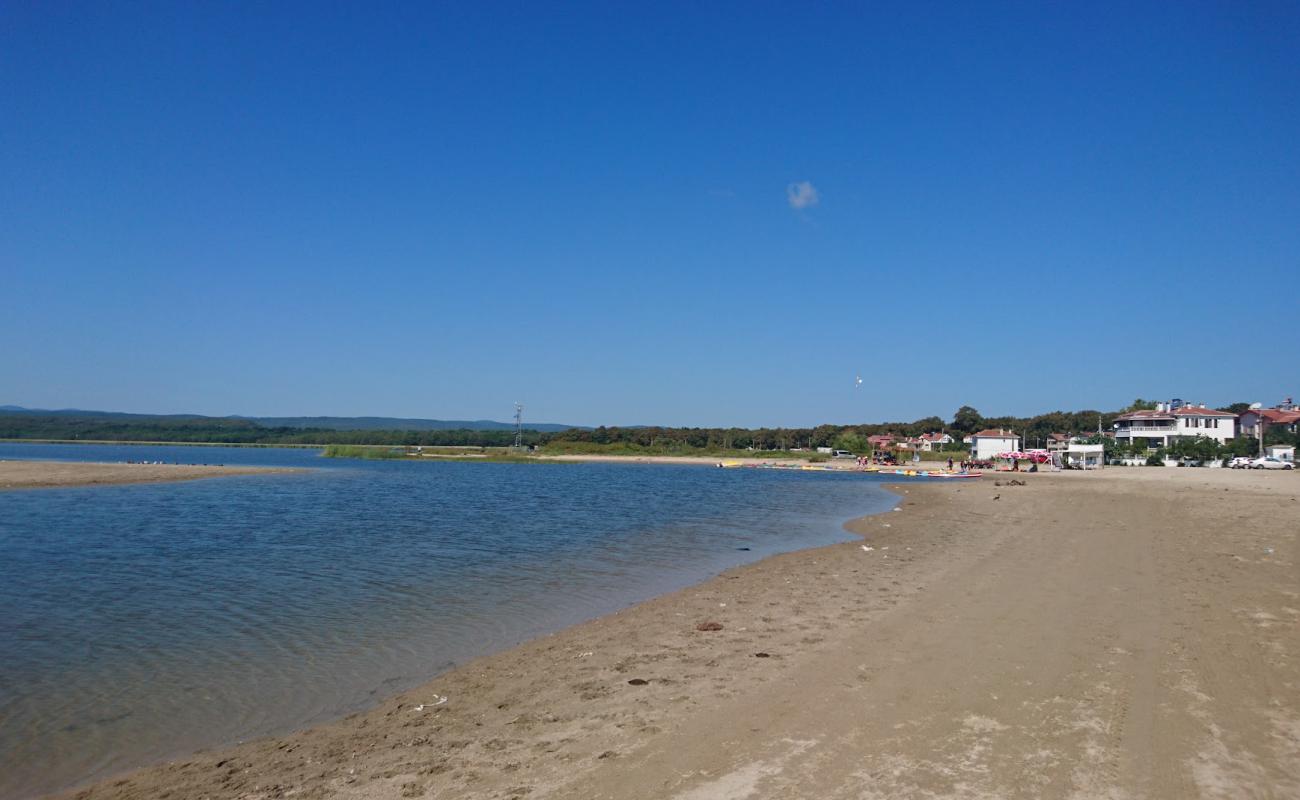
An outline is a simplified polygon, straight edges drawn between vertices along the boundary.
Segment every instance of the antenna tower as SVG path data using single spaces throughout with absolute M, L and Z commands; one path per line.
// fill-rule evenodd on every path
M 514 445 L 513 445 L 516 450 L 522 449 L 522 417 L 523 405 L 517 401 L 515 404 L 515 415 L 514 415 L 516 426 Z

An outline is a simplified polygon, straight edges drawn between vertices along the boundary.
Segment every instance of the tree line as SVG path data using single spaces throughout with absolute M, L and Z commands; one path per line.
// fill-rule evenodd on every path
M 110 418 L 0 414 L 0 439 L 145 442 L 257 444 L 265 445 L 330 444 L 350 445 L 363 444 L 402 446 L 401 445 L 499 447 L 512 445 L 516 434 L 510 430 L 488 431 L 459 429 L 418 431 L 398 430 L 336 430 L 316 428 L 271 427 L 245 420 L 198 418 L 118 421 Z M 539 445 L 542 434 L 535 431 L 524 431 L 524 444 Z
M 970 406 L 959 407 L 950 421 L 931 415 L 914 421 L 774 428 L 602 427 L 543 433 L 525 429 L 523 444 L 553 451 L 595 451 L 665 453 L 734 451 L 738 450 L 777 451 L 831 447 L 864 453 L 870 449 L 867 437 L 883 433 L 911 438 L 926 433 L 949 432 L 959 443 L 964 436 L 990 427 L 1014 430 L 1028 447 L 1046 441 L 1050 433 L 1085 435 L 1111 430 L 1115 417 L 1128 411 L 1154 407 L 1154 403 L 1140 399 L 1118 411 L 1055 411 L 1030 417 L 986 417 Z M 316 428 L 268 427 L 249 420 L 208 418 L 162 418 L 151 420 L 0 413 L 0 439 L 39 439 L 193 443 L 430 446 L 509 447 L 516 435 L 512 430 L 336 430 Z M 1295 438 L 1293 434 L 1270 430 L 1268 444 Z M 1245 410 L 1245 403 L 1227 407 L 1229 411 Z

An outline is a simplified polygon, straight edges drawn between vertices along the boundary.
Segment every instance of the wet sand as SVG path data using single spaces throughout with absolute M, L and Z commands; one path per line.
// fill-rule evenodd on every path
M 1300 797 L 1300 475 L 1196 469 L 1114 468 L 1102 472 L 1023 475 L 939 484 L 903 483 L 899 510 L 853 522 L 863 541 L 783 555 L 469 664 L 368 711 L 329 725 L 152 767 L 70 794 L 82 798 L 729 798 L 1134 797 Z
M 0 461 L 0 489 L 26 489 L 182 481 L 224 476 L 294 472 L 298 469 L 230 466 L 67 462 L 15 460 L 11 461 Z

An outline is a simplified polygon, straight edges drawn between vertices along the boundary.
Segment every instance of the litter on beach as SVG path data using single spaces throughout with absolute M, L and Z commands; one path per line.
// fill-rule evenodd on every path
M 446 696 L 438 696 L 438 699 L 434 702 L 415 706 L 413 710 L 419 712 L 429 708 L 440 706 L 446 703 L 448 699 Z
M 862 545 L 862 550 L 868 552 L 872 551 L 876 548 L 870 546 Z

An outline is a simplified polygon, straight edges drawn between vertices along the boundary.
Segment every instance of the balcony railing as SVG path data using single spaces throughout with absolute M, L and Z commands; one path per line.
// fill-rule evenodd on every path
M 1117 434 L 1132 432 L 1176 433 L 1176 428 L 1173 424 L 1165 426 L 1139 425 L 1134 425 L 1127 427 L 1120 427 L 1115 430 Z

